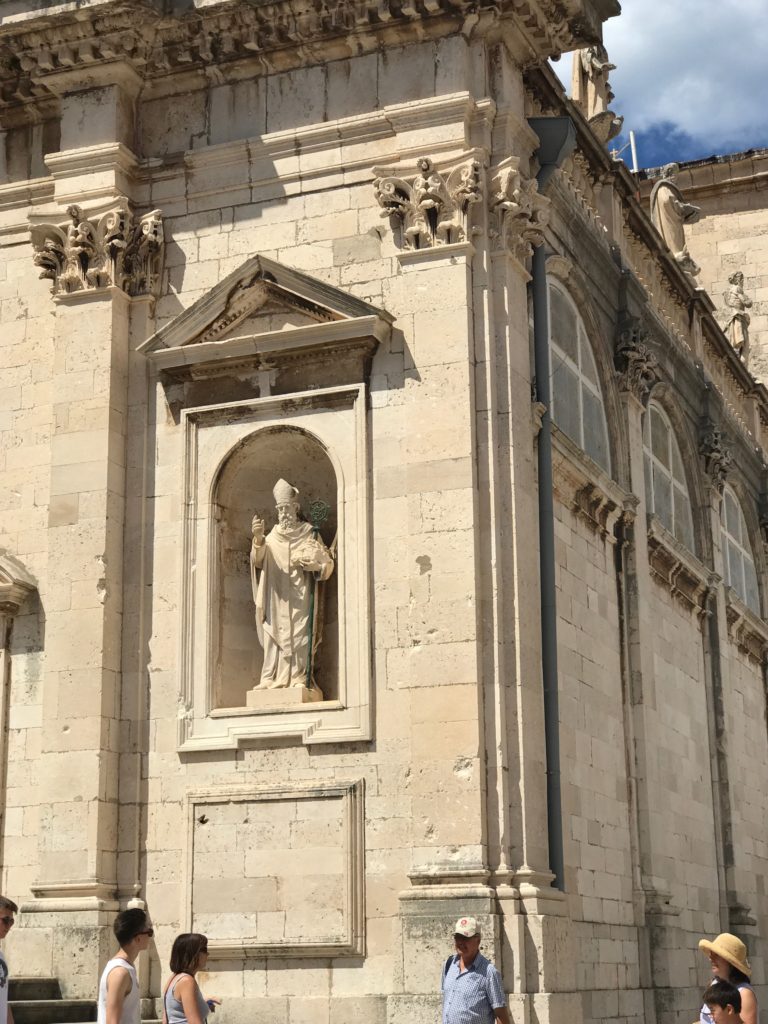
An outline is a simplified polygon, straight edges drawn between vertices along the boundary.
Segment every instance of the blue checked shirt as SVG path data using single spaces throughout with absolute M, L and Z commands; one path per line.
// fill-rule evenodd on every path
M 442 984 L 443 1000 L 443 1024 L 494 1024 L 495 1017 L 494 1010 L 506 1006 L 506 1000 L 499 972 L 482 954 L 478 953 L 473 962 L 464 972 L 460 972 L 460 958 L 458 954 L 454 955 L 453 960 L 443 974 Z

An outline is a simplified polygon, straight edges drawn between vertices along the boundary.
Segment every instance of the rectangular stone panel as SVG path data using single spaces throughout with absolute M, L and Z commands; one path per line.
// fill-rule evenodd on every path
M 187 795 L 188 838 L 185 895 L 185 929 L 208 935 L 211 957 L 359 955 L 364 951 L 363 874 L 363 786 L 360 782 L 210 790 Z

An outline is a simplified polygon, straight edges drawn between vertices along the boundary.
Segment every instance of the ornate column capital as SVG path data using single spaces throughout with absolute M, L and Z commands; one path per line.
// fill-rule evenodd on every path
M 709 477 L 713 486 L 719 494 L 723 492 L 727 478 L 734 460 L 733 451 L 724 434 L 713 420 L 705 418 L 700 428 L 699 452 L 703 460 L 705 472 Z
M 490 190 L 490 211 L 494 222 L 492 232 L 501 248 L 523 265 L 531 255 L 533 247 L 542 244 L 544 240 L 544 230 L 549 220 L 550 200 L 538 193 L 538 184 L 535 178 L 525 178 L 520 171 L 520 159 L 512 155 L 489 170 Z
M 620 391 L 631 394 L 643 405 L 647 404 L 652 389 L 660 379 L 660 374 L 658 361 L 647 344 L 648 332 L 640 319 L 623 310 L 620 316 L 616 331 L 614 351 L 614 364 L 617 372 Z
M 74 204 L 67 208 L 69 220 L 63 223 L 36 223 L 31 229 L 35 265 L 41 268 L 40 278 L 51 280 L 53 295 L 118 287 L 130 296 L 149 295 L 157 298 L 160 292 L 164 246 L 161 210 L 154 210 L 136 219 L 127 200 L 121 200 L 105 213 L 90 215 Z
M 404 177 L 399 176 L 397 168 L 374 168 L 374 190 L 377 201 L 382 208 L 382 216 L 390 218 L 399 228 L 401 246 L 405 249 L 415 250 L 468 241 L 472 232 L 469 225 L 471 207 L 482 200 L 481 163 L 473 156 L 463 158 L 439 169 L 429 157 L 423 156 L 417 162 L 415 173 Z

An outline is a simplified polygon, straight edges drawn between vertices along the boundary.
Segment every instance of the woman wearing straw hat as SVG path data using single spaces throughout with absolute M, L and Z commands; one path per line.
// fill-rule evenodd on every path
M 712 967 L 713 981 L 722 979 L 730 982 L 739 990 L 742 1002 L 741 1019 L 745 1024 L 758 1024 L 758 1005 L 750 980 L 752 971 L 748 960 L 746 947 L 742 941 L 730 933 L 722 933 L 713 940 L 701 939 L 698 947 L 707 954 Z M 712 1017 L 707 1006 L 703 1006 L 700 1015 L 701 1024 L 712 1024 Z

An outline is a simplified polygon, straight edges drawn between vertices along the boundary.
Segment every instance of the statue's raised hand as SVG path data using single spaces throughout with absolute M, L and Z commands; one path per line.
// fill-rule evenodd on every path
M 257 512 L 252 519 L 252 536 L 254 541 L 260 544 L 264 541 L 265 526 L 264 521 Z

